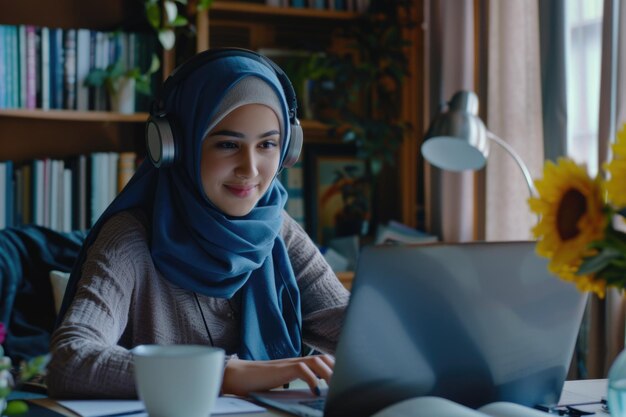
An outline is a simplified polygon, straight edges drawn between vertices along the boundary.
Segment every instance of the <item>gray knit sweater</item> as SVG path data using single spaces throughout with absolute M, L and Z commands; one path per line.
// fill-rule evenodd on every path
M 136 396 L 130 348 L 145 343 L 170 344 L 210 344 L 203 320 L 193 293 L 170 283 L 156 270 L 149 251 L 146 218 L 138 211 L 127 211 L 116 215 L 105 223 L 87 254 L 76 295 L 60 326 L 52 336 L 51 345 L 52 358 L 48 370 L 47 382 L 50 395 L 54 397 L 103 397 L 120 398 Z M 333 353 L 336 345 L 349 295 L 302 228 L 285 213 L 282 233 L 297 280 L 300 291 L 303 322 L 303 343 L 324 352 Z M 225 349 L 227 354 L 235 353 L 239 344 L 240 332 L 240 305 L 237 295 L 229 300 L 197 295 L 214 344 Z

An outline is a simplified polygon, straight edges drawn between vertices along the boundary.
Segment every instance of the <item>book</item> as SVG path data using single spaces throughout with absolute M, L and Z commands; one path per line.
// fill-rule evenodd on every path
M 89 87 L 84 84 L 86 78 L 90 70 L 91 42 L 91 34 L 89 29 L 78 29 L 76 37 L 76 109 L 78 110 L 85 111 L 89 109 Z
M 76 39 L 77 33 L 76 29 L 67 29 L 64 31 L 63 42 L 63 105 L 65 109 L 76 110 L 76 86 L 77 82 L 76 67 Z
M 0 196 L 4 196 L 6 193 L 6 162 L 0 162 Z M 3 198 L 0 202 L 0 229 L 3 229 L 7 227 L 6 216 L 7 218 L 7 212 L 8 208 L 6 202 Z
M 377 244 L 405 244 L 428 243 L 436 242 L 438 240 L 436 236 L 414 229 L 391 219 L 386 225 L 378 225 L 375 242 Z
M 117 193 L 121 192 L 130 179 L 134 175 L 136 168 L 135 162 L 137 157 L 136 152 L 123 152 L 119 154 L 118 170 L 117 174 Z
M 445 399 L 441 397 L 427 396 L 417 397 L 402 401 L 387 407 L 372 415 L 372 417 L 412 417 L 416 416 L 425 417 L 545 417 L 549 414 L 536 409 L 514 403 L 501 401 L 487 404 L 477 409 L 473 409 L 450 400 Z
M 46 110 L 50 110 L 51 100 L 51 87 L 50 54 L 50 30 L 46 27 L 41 27 L 41 75 L 42 83 L 41 90 L 42 88 L 41 97 L 41 109 Z
M 25 26 L 26 44 L 26 102 L 24 108 L 33 109 L 36 107 L 36 92 L 37 84 L 36 86 L 37 70 L 37 39 L 36 26 L 30 25 Z

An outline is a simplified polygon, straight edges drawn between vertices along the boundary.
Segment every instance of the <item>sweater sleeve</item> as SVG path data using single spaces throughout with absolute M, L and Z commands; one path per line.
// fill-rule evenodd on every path
M 334 353 L 339 337 L 345 311 L 349 298 L 349 293 L 341 283 L 318 249 L 300 225 L 285 212 L 284 214 L 283 235 L 301 294 L 301 305 L 303 320 L 303 342 L 308 345 L 322 352 L 329 353 Z
M 51 349 L 52 357 L 48 369 L 47 381 L 50 397 L 98 397 L 127 398 L 136 396 L 132 368 L 132 353 L 118 344 L 125 330 L 135 288 L 134 277 L 139 276 L 142 262 L 131 258 L 133 253 L 138 253 L 136 245 L 146 245 L 145 234 L 137 230 L 141 227 L 138 221 L 129 221 L 129 213 L 121 213 L 106 222 L 88 251 L 75 297 L 63 321 L 51 337 Z

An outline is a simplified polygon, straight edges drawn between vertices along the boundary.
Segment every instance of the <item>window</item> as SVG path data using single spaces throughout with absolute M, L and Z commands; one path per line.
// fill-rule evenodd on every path
M 580 163 L 587 163 L 589 174 L 594 175 L 598 172 L 598 126 L 600 83 L 603 0 L 567 0 L 566 5 L 566 22 L 568 30 L 567 75 L 568 136 L 567 141 L 568 156 Z

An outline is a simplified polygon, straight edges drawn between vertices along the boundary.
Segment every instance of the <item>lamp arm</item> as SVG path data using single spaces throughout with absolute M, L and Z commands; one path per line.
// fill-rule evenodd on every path
M 487 138 L 498 144 L 510 154 L 521 169 L 527 184 L 531 198 L 537 195 L 536 189 L 535 189 L 532 178 L 529 171 L 527 167 L 521 158 L 513 148 L 509 144 L 489 130 L 486 130 L 486 134 Z

